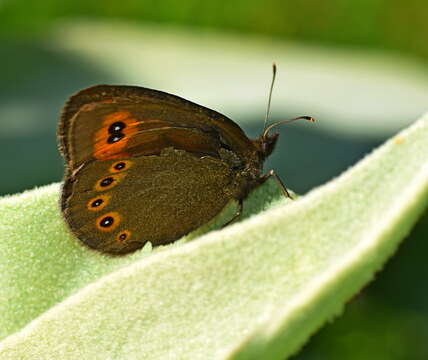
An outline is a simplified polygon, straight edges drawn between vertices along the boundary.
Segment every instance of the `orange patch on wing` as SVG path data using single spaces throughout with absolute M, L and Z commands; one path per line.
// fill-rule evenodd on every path
M 122 121 L 130 117 L 131 115 L 132 114 L 128 111 L 119 111 L 106 115 L 104 118 L 103 125 L 106 123 L 110 123 L 110 124 L 117 121 Z
M 137 125 L 140 123 L 135 119 L 131 118 L 131 113 L 128 111 L 118 111 L 113 113 L 112 113 L 105 116 L 101 127 L 95 134 L 94 139 L 94 145 L 93 154 L 96 159 L 104 159 L 102 160 L 124 157 L 128 156 L 124 151 L 130 137 L 134 134 L 138 132 Z M 108 140 L 112 135 L 109 131 L 109 127 L 116 122 L 120 122 L 124 124 L 124 128 L 116 134 L 124 135 L 121 139 L 113 143 L 109 143 Z

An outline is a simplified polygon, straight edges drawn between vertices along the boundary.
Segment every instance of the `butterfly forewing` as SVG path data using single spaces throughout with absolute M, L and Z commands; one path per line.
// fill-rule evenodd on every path
M 82 91 L 70 98 L 63 111 L 59 134 L 62 152 L 71 168 L 76 168 L 86 161 L 94 158 L 101 159 L 117 158 L 137 153 L 130 151 L 130 146 L 141 146 L 145 143 L 150 143 L 149 147 L 153 148 L 152 144 L 156 141 L 158 149 L 170 146 L 201 154 L 209 154 L 214 155 L 213 149 L 222 146 L 232 149 L 244 157 L 249 150 L 253 150 L 252 142 L 248 139 L 240 128 L 228 118 L 214 111 L 173 95 L 154 90 L 137 87 L 100 85 Z M 191 133 L 185 134 L 182 129 L 190 129 Z

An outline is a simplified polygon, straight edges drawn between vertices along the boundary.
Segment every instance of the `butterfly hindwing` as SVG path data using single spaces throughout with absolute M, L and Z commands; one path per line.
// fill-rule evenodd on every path
M 148 240 L 154 245 L 166 244 L 197 228 L 211 219 L 226 205 L 228 201 L 236 196 L 237 184 L 231 181 L 231 170 L 224 161 L 207 156 L 200 158 L 181 150 L 166 148 L 157 156 L 142 156 L 129 158 L 90 162 L 77 171 L 76 177 L 70 177 L 65 184 L 63 196 L 64 214 L 71 228 L 84 243 L 93 248 L 106 252 L 116 254 L 127 253 L 143 246 Z

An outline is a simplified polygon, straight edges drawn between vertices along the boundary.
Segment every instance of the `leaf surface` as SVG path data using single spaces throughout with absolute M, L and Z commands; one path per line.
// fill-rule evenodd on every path
M 219 231 L 213 231 L 190 242 L 177 244 L 152 252 L 147 249 L 125 257 L 113 258 L 90 251 L 69 235 L 61 219 L 57 205 L 58 185 L 53 185 L 0 200 L 0 268 L 2 275 L 0 279 L 0 327 L 4 339 L 0 344 L 0 359 L 166 359 L 283 359 L 298 350 L 315 330 L 342 310 L 345 302 L 369 281 L 396 249 L 426 207 L 428 200 L 428 117 L 427 115 L 375 151 L 338 178 L 291 203 L 266 202 L 265 193 L 272 198 L 276 194 L 273 183 L 258 190 L 247 203 L 250 213 L 270 205 L 270 209 Z

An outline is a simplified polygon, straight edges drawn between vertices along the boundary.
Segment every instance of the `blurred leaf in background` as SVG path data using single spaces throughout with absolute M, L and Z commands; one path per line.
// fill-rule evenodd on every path
M 168 91 L 224 113 L 238 123 L 252 136 L 260 134 L 266 103 L 272 60 L 278 62 L 279 74 L 272 105 L 272 121 L 305 114 L 312 115 L 319 120 L 316 125 L 296 124 L 281 128 L 280 144 L 265 169 L 274 168 L 292 190 L 303 193 L 337 175 L 393 133 L 428 109 L 428 3 L 424 0 L 381 0 L 279 1 L 222 1 L 170 0 L 166 1 L 108 0 L 102 2 L 41 0 L 36 2 L 17 0 L 0 0 L 0 135 L 1 163 L 0 194 L 13 193 L 62 179 L 63 165 L 56 148 L 55 132 L 59 113 L 67 97 L 82 88 L 100 83 L 133 84 Z M 296 358 L 303 359 L 427 359 L 428 346 L 424 341 L 428 335 L 428 289 L 423 279 L 427 276 L 425 235 L 418 228 L 374 283 L 350 304 L 342 317 L 319 333 Z
M 200 29 L 224 29 L 236 31 L 246 34 L 263 34 L 285 39 L 292 39 L 326 45 L 357 46 L 405 51 L 428 60 L 428 43 L 426 39 L 428 24 L 426 20 L 428 13 L 426 0 L 326 0 L 311 0 L 303 2 L 274 0 L 259 1 L 253 0 L 213 1 L 181 0 L 149 1 L 127 0 L 119 2 L 114 0 L 104 0 L 101 6 L 100 2 L 79 0 L 58 2 L 54 0 L 44 0 L 30 3 L 23 0 L 4 0 L 0 3 L 3 18 L 0 27 L 3 34 L 13 34 L 26 37 L 31 32 L 46 32 L 55 21 L 80 17 L 96 19 L 104 18 L 141 22 L 149 21 L 164 24 L 178 24 Z

